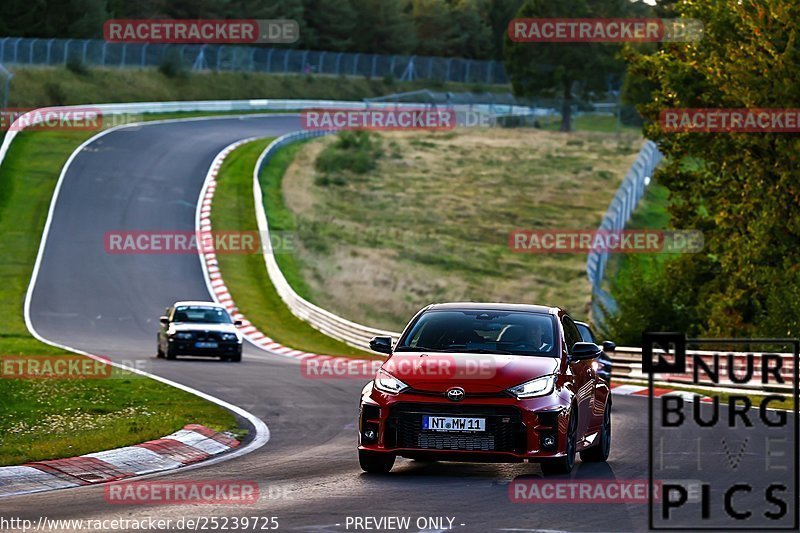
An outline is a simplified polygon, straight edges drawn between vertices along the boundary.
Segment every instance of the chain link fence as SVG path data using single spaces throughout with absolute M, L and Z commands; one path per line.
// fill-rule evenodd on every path
M 423 80 L 485 84 L 504 84 L 508 82 L 502 63 L 495 61 L 474 60 L 455 58 L 390 55 L 298 50 L 249 46 L 110 43 L 102 40 L 46 39 L 6 37 L 0 39 L 0 63 L 11 65 L 65 65 L 71 60 L 85 64 L 113 68 L 142 68 L 158 66 L 168 59 L 175 57 L 185 66 L 194 70 L 243 71 L 288 74 L 295 73 L 369 77 L 374 78 L 391 77 L 402 81 Z
M 616 193 L 598 229 L 600 231 L 622 231 L 625 227 L 638 203 L 644 195 L 645 188 L 649 184 L 654 171 L 663 158 L 655 143 L 649 140 L 645 143 Z M 607 315 L 617 313 L 618 308 L 613 297 L 601 287 L 604 278 L 609 255 L 609 251 L 591 251 L 588 256 L 586 270 L 592 289 L 591 312 L 595 325 L 604 331 Z

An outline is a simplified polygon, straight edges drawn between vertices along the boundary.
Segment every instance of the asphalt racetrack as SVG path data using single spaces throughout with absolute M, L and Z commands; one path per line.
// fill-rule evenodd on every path
M 199 359 L 162 360 L 154 357 L 158 317 L 172 301 L 186 299 L 210 300 L 198 257 L 190 254 L 118 255 L 105 253 L 104 232 L 120 230 L 194 230 L 196 204 L 207 170 L 216 154 L 234 141 L 250 137 L 271 137 L 300 129 L 299 116 L 267 116 L 167 122 L 114 131 L 87 145 L 73 160 L 62 183 L 30 305 L 30 320 L 39 335 L 51 341 L 138 366 L 149 372 L 203 391 L 253 413 L 269 426 L 271 439 L 264 447 L 242 457 L 204 467 L 160 475 L 158 480 L 237 480 L 258 482 L 266 497 L 249 506 L 178 505 L 112 505 L 103 500 L 104 486 L 91 486 L 4 499 L 0 504 L 3 514 L 36 520 L 40 517 L 89 519 L 275 516 L 285 531 L 366 531 L 354 526 L 353 517 L 411 517 L 411 527 L 404 531 L 443 530 L 434 520 L 418 522 L 418 518 L 440 518 L 455 531 L 640 531 L 648 529 L 648 503 L 512 503 L 508 486 L 517 477 L 539 479 L 542 470 L 535 464 L 500 465 L 414 462 L 400 458 L 389 476 L 362 474 L 355 451 L 357 406 L 362 380 L 313 380 L 302 377 L 299 362 L 246 345 L 242 364 Z M 693 442 L 702 437 L 705 462 L 702 479 L 723 486 L 773 475 L 764 471 L 765 445 L 757 417 L 753 417 L 752 437 L 735 470 L 727 466 L 730 456 L 738 453 L 742 442 L 725 429 L 689 427 L 663 434 L 659 465 L 675 467 L 667 477 L 696 479 L 698 458 Z M 646 398 L 614 396 L 612 453 L 608 464 L 578 463 L 573 479 L 648 480 L 648 423 Z M 738 495 L 735 501 L 757 513 L 776 508 L 765 503 L 760 487 L 752 498 Z M 720 490 L 711 490 L 713 517 L 703 524 L 733 526 L 723 515 Z M 797 498 L 788 472 L 781 474 L 788 484 L 791 513 Z M 782 431 L 791 439 L 791 425 Z

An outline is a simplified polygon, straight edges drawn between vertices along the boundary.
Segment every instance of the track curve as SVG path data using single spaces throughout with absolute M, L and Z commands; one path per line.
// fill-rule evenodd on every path
M 354 448 L 358 393 L 364 383 L 358 380 L 327 381 L 302 379 L 298 362 L 247 345 L 243 362 L 237 365 L 201 360 L 166 361 L 154 358 L 154 342 L 158 316 L 170 302 L 181 299 L 210 299 L 196 255 L 110 255 L 103 248 L 103 232 L 117 230 L 194 230 L 196 204 L 206 172 L 216 154 L 232 142 L 249 137 L 275 136 L 301 128 L 298 116 L 272 116 L 165 122 L 121 129 L 102 136 L 76 154 L 64 177 L 30 301 L 29 320 L 43 338 L 116 360 L 138 361 L 147 371 L 207 393 L 250 411 L 267 423 L 272 434 L 269 444 L 243 457 L 191 471 L 170 473 L 160 479 L 257 481 L 265 492 L 270 486 L 280 486 L 286 498 L 259 501 L 255 506 L 118 506 L 105 503 L 102 485 L 5 499 L 2 503 L 4 514 L 36 520 L 42 513 L 51 518 L 173 518 L 205 516 L 279 516 L 282 531 L 344 531 L 347 516 L 453 517 L 456 531 L 530 530 L 619 531 L 645 530 L 647 526 L 647 505 L 527 505 L 510 503 L 507 484 L 517 476 L 539 475 L 538 465 L 424 464 L 400 459 L 390 477 L 362 475 Z M 643 398 L 615 397 L 612 452 L 609 464 L 579 464 L 574 477 L 589 479 L 647 479 L 647 423 Z

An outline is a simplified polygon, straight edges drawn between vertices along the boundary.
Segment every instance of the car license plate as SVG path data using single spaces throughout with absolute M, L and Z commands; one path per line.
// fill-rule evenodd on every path
M 486 427 L 484 418 L 459 417 L 433 416 L 424 415 L 422 422 L 422 429 L 428 431 L 459 432 L 480 432 L 485 431 Z
M 218 343 L 216 342 L 196 342 L 195 345 L 196 348 L 204 349 L 213 348 L 218 348 Z

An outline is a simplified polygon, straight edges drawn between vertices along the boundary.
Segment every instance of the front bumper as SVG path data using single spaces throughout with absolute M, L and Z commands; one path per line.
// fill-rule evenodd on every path
M 217 348 L 197 348 L 195 345 L 196 340 L 189 340 L 169 339 L 169 345 L 170 349 L 174 355 L 183 355 L 206 356 L 214 357 L 215 356 L 225 356 L 241 354 L 242 350 L 242 343 L 235 341 L 217 341 Z
M 564 455 L 570 400 L 566 391 L 554 391 L 551 395 L 523 400 L 502 393 L 467 397 L 462 402 L 452 402 L 440 395 L 426 393 L 406 392 L 396 395 L 385 394 L 368 385 L 362 394 L 359 417 L 359 450 L 389 453 L 410 458 L 482 462 L 514 462 L 554 459 Z M 486 430 L 482 432 L 430 432 L 422 429 L 423 415 L 464 416 L 486 418 Z

